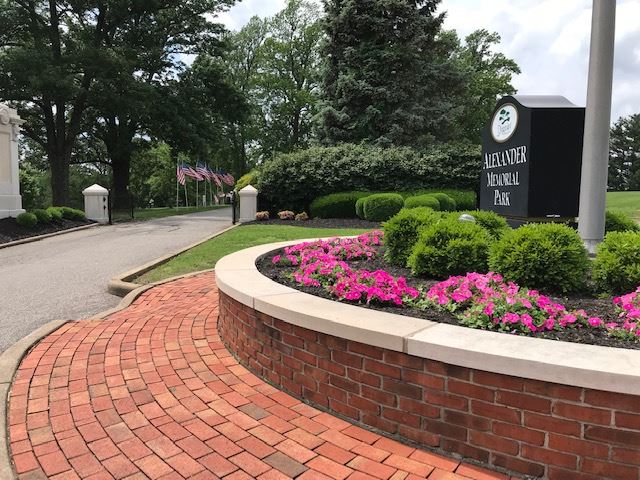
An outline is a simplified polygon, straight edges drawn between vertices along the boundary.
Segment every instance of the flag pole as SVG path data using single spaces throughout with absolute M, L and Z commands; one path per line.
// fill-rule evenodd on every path
M 179 207 L 179 181 L 178 170 L 180 169 L 179 160 L 177 159 L 176 178 L 176 209 L 180 208 Z

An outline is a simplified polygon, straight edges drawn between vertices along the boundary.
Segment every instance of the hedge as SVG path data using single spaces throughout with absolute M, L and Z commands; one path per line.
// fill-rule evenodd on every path
M 405 208 L 410 209 L 421 207 L 426 207 L 430 208 L 435 211 L 440 211 L 441 209 L 440 201 L 434 195 L 428 194 L 420 195 L 409 197 L 405 199 Z
M 380 193 L 380 194 L 367 195 L 363 203 L 364 216 L 366 220 L 383 222 L 389 219 L 398 213 L 404 207 L 404 201 L 401 195 L 393 193 Z
M 315 147 L 291 153 L 277 155 L 262 165 L 257 186 L 265 206 L 272 210 L 292 209 L 296 210 L 307 209 L 315 197 L 337 192 L 354 191 L 399 191 L 418 192 L 428 189 L 448 193 L 447 189 L 475 190 L 478 186 L 481 161 L 479 147 L 467 144 L 445 145 L 434 147 L 424 153 L 405 147 L 382 148 L 363 145 L 344 144 L 331 147 Z M 475 208 L 475 204 L 464 203 L 453 197 L 461 210 Z
M 360 199 L 372 194 L 368 192 L 356 192 L 344 192 L 331 194 L 319 197 L 313 200 L 310 206 L 310 213 L 312 217 L 325 218 L 357 218 L 356 207 L 356 202 Z

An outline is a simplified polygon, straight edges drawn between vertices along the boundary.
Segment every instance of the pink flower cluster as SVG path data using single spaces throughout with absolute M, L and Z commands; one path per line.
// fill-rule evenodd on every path
M 613 323 L 607 325 L 613 335 L 626 338 L 640 339 L 640 286 L 634 292 L 614 298 L 613 301 L 622 323 L 621 325 Z
M 448 310 L 457 314 L 461 323 L 474 328 L 491 329 L 512 332 L 538 332 L 577 327 L 603 327 L 603 321 L 597 317 L 589 317 L 584 310 L 570 311 L 560 304 L 534 290 L 525 289 L 512 282 L 505 282 L 501 275 L 491 272 L 487 274 L 469 273 L 464 276 L 454 276 L 433 286 L 426 294 L 426 305 Z
M 346 261 L 351 260 L 363 260 L 373 258 L 378 254 L 374 247 L 382 243 L 382 231 L 372 231 L 354 238 L 338 238 L 304 243 L 285 248 L 284 256 L 276 255 L 272 260 L 274 264 L 288 263 L 297 267 L 292 276 L 295 281 L 306 286 L 322 287 L 339 299 L 351 301 L 389 303 L 400 305 L 417 298 L 420 294 L 417 290 L 408 286 L 405 277 L 396 278 L 382 270 L 373 271 L 352 268 Z

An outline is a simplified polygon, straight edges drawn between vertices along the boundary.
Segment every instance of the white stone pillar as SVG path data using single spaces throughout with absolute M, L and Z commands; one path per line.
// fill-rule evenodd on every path
M 239 223 L 248 222 L 256 220 L 257 206 L 257 201 L 258 191 L 252 185 L 248 185 L 239 191 L 240 203 L 240 214 Z
M 106 224 L 109 220 L 108 207 L 109 197 L 109 193 L 107 189 L 97 184 L 95 184 L 83 190 L 86 217 L 99 223 Z
M 578 229 L 582 239 L 590 253 L 594 253 L 597 245 L 603 240 L 605 228 L 605 213 L 608 170 L 610 125 L 615 35 L 615 24 L 616 4 L 615 0 L 593 0 L 592 24 L 585 124 L 579 212 L 579 222 Z
M 15 217 L 19 214 L 25 212 L 22 208 L 22 201 L 20 193 L 19 174 L 19 163 L 18 140 L 20 126 L 24 123 L 18 115 L 16 110 L 9 108 L 7 105 L 0 103 L 0 218 Z

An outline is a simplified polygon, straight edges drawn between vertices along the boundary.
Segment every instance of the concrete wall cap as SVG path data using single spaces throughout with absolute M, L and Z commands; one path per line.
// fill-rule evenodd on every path
M 97 184 L 93 184 L 82 191 L 83 195 L 90 195 L 103 196 L 108 194 L 109 193 L 107 189 Z
M 242 188 L 238 193 L 242 196 L 254 196 L 258 195 L 258 190 L 254 187 L 251 185 L 247 185 L 246 187 Z

